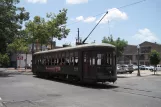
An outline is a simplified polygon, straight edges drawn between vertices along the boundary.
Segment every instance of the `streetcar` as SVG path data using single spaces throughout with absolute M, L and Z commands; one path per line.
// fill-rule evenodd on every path
M 33 58 L 32 70 L 33 74 L 37 75 L 38 76 L 50 76 L 67 80 L 73 80 L 83 82 L 96 82 L 94 83 L 101 82 L 114 82 L 117 80 L 116 65 L 116 47 L 110 44 L 100 43 L 102 44 L 97 44 L 93 43 L 95 44 L 85 44 L 72 47 L 67 47 L 56 49 L 38 52 L 34 53 Z

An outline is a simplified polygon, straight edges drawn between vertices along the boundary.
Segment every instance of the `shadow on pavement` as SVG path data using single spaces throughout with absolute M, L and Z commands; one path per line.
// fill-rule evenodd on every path
M 9 74 L 11 73 L 5 73 L 7 72 L 0 71 L 0 77 L 13 77 L 13 76 Z
M 150 74 L 153 76 L 161 76 L 161 74 Z
M 43 78 L 35 76 L 33 77 L 38 78 L 52 81 L 57 82 L 63 83 L 76 86 L 88 88 L 97 89 L 112 89 L 117 88 L 119 87 L 111 84 L 105 83 L 104 84 L 100 83 L 85 83 L 73 81 L 66 80 L 62 80 L 55 78 Z

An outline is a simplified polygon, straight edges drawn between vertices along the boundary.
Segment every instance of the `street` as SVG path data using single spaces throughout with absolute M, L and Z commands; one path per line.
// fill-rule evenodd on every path
M 73 83 L 62 81 L 50 79 L 46 79 L 38 78 L 31 74 L 13 73 L 12 74 L 6 75 L 1 75 L 0 78 L 0 107 L 160 107 L 161 105 L 161 77 L 159 74 L 154 76 L 155 75 L 146 75 L 141 77 L 131 76 L 131 77 L 125 74 L 119 74 L 117 82 L 113 84 L 111 83 L 93 85 L 91 84 L 83 84 Z

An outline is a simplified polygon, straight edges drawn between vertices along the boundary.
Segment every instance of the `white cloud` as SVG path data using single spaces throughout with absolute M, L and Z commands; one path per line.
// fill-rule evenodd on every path
M 84 19 L 84 17 L 82 16 L 76 17 L 76 20 L 79 21 L 83 21 Z
M 66 3 L 69 4 L 79 4 L 84 3 L 88 3 L 88 0 L 66 0 Z
M 88 23 L 93 22 L 96 20 L 96 17 L 86 17 L 88 18 L 84 19 L 84 22 Z
M 134 38 L 136 40 L 141 41 L 139 42 L 147 41 L 151 42 L 155 42 L 159 40 L 156 35 L 149 30 L 150 29 L 145 28 L 143 29 L 138 30 L 138 32 L 133 36 L 131 37 Z
M 92 16 L 85 18 L 82 16 L 78 16 L 80 17 L 76 17 L 76 21 L 82 21 L 86 23 L 90 23 L 95 21 L 96 19 L 96 17 L 90 17 Z
M 121 12 L 120 10 L 116 8 L 111 8 L 113 9 L 109 9 L 108 12 L 108 13 L 101 22 L 102 23 L 104 24 L 108 22 L 108 21 L 115 20 L 127 20 L 128 18 L 127 14 L 125 12 Z M 97 22 L 100 20 L 95 21 Z M 101 19 L 103 16 L 100 18 Z
M 47 0 L 27 0 L 27 2 L 32 3 L 47 3 Z

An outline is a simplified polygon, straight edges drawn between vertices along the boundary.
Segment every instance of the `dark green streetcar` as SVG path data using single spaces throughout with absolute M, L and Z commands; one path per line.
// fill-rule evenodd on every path
M 68 47 L 50 50 L 47 51 L 37 52 L 33 55 L 33 66 L 32 71 L 35 75 L 42 76 L 50 76 L 63 79 L 68 79 L 83 82 L 114 82 L 117 80 L 116 65 L 116 51 L 115 46 L 108 44 L 83 44 L 85 45 L 80 45 L 73 47 Z

